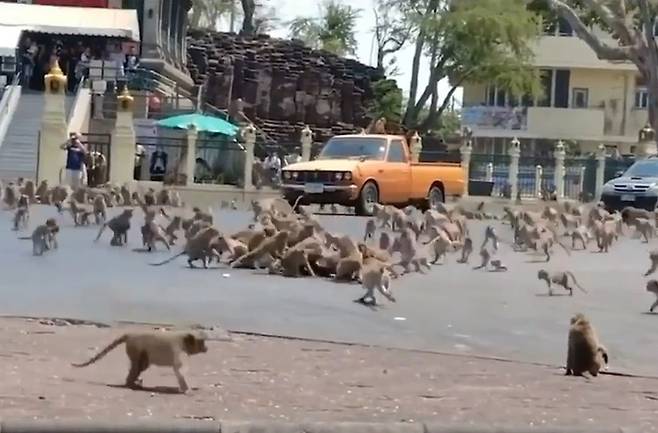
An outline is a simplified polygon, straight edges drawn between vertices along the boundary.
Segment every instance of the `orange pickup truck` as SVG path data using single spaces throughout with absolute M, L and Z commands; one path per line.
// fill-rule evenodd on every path
M 282 171 L 282 191 L 285 199 L 292 204 L 301 196 L 301 203 L 338 204 L 355 207 L 358 215 L 372 215 L 375 203 L 389 204 L 400 206 L 411 204 L 434 208 L 448 196 L 461 196 L 465 188 L 464 172 L 460 165 L 455 163 L 412 163 L 405 137 L 400 136 L 363 134 L 335 136 L 328 141 L 316 160 L 288 165 Z

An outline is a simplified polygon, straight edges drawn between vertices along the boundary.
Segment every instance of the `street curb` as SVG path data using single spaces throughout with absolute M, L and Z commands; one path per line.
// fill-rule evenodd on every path
M 193 420 L 149 421 L 137 420 L 133 422 L 84 421 L 9 420 L 0 422 L 0 433 L 201 433 L 632 433 L 630 429 L 616 428 L 571 427 L 494 426 L 490 425 L 480 426 L 449 425 L 440 423 L 384 423 L 330 422 L 289 423 L 261 421 L 197 421 Z

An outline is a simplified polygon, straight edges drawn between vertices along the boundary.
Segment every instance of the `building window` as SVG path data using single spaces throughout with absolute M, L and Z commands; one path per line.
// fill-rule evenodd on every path
M 572 108 L 588 108 L 588 89 L 584 88 L 574 88 L 572 96 Z
M 637 87 L 635 93 L 635 99 L 634 108 L 639 109 L 648 109 L 649 97 L 648 91 L 646 87 Z
M 548 107 L 552 106 L 553 82 L 553 70 L 540 70 L 540 76 L 541 90 L 542 94 L 539 98 L 537 105 L 541 107 Z

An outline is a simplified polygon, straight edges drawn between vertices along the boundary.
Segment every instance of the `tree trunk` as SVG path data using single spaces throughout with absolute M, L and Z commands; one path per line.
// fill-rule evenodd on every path
M 411 127 L 410 123 L 412 120 L 412 115 L 415 109 L 416 99 L 418 87 L 418 78 L 420 67 L 420 62 L 425 41 L 425 31 L 420 30 L 416 41 L 416 45 L 412 65 L 410 84 L 409 96 L 403 119 L 403 124 L 408 127 Z
M 243 21 L 241 33 L 247 35 L 252 35 L 254 32 L 254 15 L 256 7 L 255 0 L 241 0 L 242 7 L 243 11 Z

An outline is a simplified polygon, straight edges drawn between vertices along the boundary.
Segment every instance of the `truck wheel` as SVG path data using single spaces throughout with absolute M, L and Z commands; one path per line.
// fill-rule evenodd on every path
M 356 214 L 360 216 L 372 216 L 374 212 L 374 204 L 378 202 L 378 189 L 375 183 L 368 181 L 363 187 L 357 200 L 356 207 Z
M 441 205 L 444 201 L 444 196 L 442 191 L 440 187 L 436 186 L 432 186 L 428 194 L 428 205 L 429 209 L 434 210 L 438 210 Z

